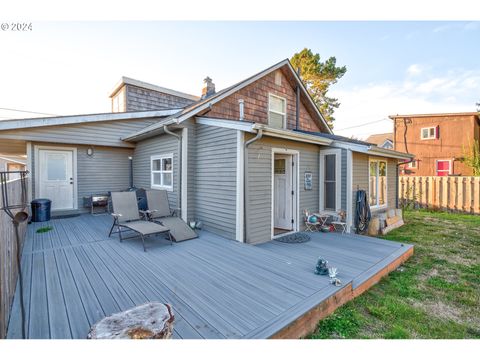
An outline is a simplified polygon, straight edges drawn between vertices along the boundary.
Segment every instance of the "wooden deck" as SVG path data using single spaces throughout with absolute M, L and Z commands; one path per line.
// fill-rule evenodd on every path
M 287 244 L 275 241 L 256 246 L 230 241 L 205 231 L 201 231 L 200 238 L 172 245 L 162 238 L 147 239 L 147 253 L 143 252 L 141 241 L 134 239 L 120 243 L 117 236 L 107 237 L 111 219 L 108 215 L 93 216 L 83 215 L 78 217 L 53 220 L 47 223 L 33 223 L 29 225 L 22 262 L 27 333 L 27 338 L 85 338 L 90 326 L 105 316 L 151 301 L 172 303 L 175 316 L 174 338 L 264 338 L 304 333 L 306 328 L 291 332 L 285 331 L 296 322 L 296 327 L 303 327 L 300 319 L 310 317 L 310 322 L 315 321 L 309 314 L 318 313 L 318 307 L 334 302 L 337 306 L 350 299 L 354 293 L 363 291 L 411 254 L 413 246 L 363 236 L 317 233 L 311 235 L 313 240 L 302 244 Z M 329 285 L 328 277 L 315 275 L 313 271 L 319 256 L 325 257 L 332 266 L 338 267 L 343 287 Z M 21 338 L 21 328 L 18 285 L 8 330 L 8 338 Z M 54 226 L 51 232 L 37 234 L 35 230 L 46 225 Z

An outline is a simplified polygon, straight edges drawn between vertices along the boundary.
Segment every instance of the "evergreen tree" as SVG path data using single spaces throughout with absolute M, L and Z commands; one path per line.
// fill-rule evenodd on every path
M 319 54 L 315 54 L 309 49 L 305 48 L 301 51 L 294 54 L 290 61 L 294 68 L 300 70 L 301 78 L 317 106 L 323 115 L 329 126 L 333 129 L 333 123 L 335 119 L 333 116 L 335 109 L 339 107 L 340 103 L 337 98 L 328 97 L 327 94 L 330 86 L 334 84 L 344 75 L 347 70 L 345 66 L 336 67 L 336 57 L 331 57 L 322 62 Z

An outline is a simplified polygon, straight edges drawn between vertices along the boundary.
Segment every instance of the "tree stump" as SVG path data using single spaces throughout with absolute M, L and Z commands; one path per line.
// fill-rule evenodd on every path
M 171 309 L 171 305 L 157 302 L 153 302 L 144 304 L 122 312 L 114 314 L 101 320 L 92 326 L 87 336 L 88 339 L 168 339 L 172 337 L 174 317 Z

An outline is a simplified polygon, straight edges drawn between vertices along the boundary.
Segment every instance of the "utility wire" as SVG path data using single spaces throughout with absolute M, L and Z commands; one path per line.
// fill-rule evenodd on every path
M 344 128 L 340 129 L 335 129 L 335 131 L 341 131 L 350 129 L 372 124 L 389 120 L 391 119 L 386 118 L 382 118 L 384 119 L 369 122 L 357 125 Z
M 31 111 L 17 109 L 7 108 L 0 107 L 0 110 L 4 110 L 11 111 L 27 113 L 43 115 L 54 116 L 59 116 L 58 114 L 54 114 L 46 113 Z

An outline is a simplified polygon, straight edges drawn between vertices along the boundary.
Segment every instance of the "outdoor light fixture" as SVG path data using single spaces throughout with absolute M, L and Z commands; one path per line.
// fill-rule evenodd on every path
M 93 147 L 89 147 L 88 149 L 87 147 L 86 154 L 91 157 L 92 155 L 93 157 L 94 151 Z

